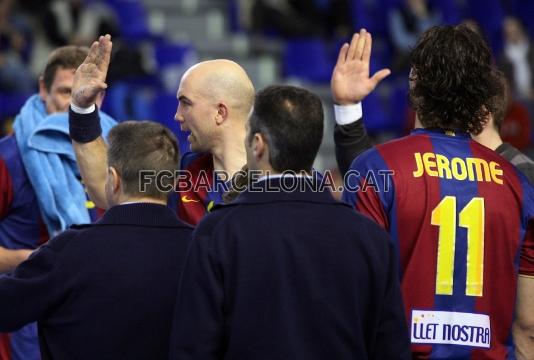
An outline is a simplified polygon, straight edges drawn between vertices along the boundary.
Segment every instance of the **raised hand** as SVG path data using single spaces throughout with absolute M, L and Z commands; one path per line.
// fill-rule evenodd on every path
M 93 42 L 88 55 L 85 60 L 78 68 L 75 73 L 74 81 L 72 91 L 72 103 L 77 106 L 82 107 L 88 107 L 95 103 L 98 94 L 107 88 L 105 81 L 107 73 L 109 67 L 112 44 L 110 35 L 100 36 L 98 41 Z
M 333 99 L 336 104 L 343 105 L 355 104 L 361 101 L 370 93 L 374 90 L 378 83 L 388 76 L 391 73 L 389 69 L 383 69 L 377 72 L 370 78 L 370 61 L 372 45 L 372 39 L 371 34 L 362 29 L 359 33 L 354 34 L 350 44 L 345 43 L 340 50 L 337 62 L 332 74 L 331 83 L 331 90 Z

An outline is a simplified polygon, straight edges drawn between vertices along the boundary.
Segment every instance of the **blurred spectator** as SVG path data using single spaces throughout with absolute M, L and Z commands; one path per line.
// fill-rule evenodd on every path
M 349 2 L 344 0 L 256 0 L 252 8 L 252 30 L 258 32 L 267 32 L 274 31 L 279 35 L 286 37 L 335 36 L 343 37 L 351 34 L 352 29 L 349 8 Z
M 510 81 L 508 80 L 505 87 L 505 103 L 503 109 L 506 113 L 502 114 L 495 114 L 497 126 L 500 127 L 500 133 L 504 142 L 510 144 L 519 150 L 524 152 L 531 144 L 531 135 L 532 127 L 529 112 L 526 106 L 515 100 L 510 92 Z M 498 119 L 503 119 L 501 124 Z
M 520 98 L 530 100 L 534 99 L 533 88 L 533 84 L 534 78 L 533 74 L 534 64 L 534 52 L 524 28 L 518 19 L 510 16 L 505 18 L 503 25 L 504 49 L 503 54 L 500 60 L 500 66 L 503 70 L 507 78 L 511 80 L 513 94 Z
M 35 85 L 34 80 L 26 69 L 25 63 L 29 56 L 30 40 L 30 35 L 29 27 L 22 17 L 16 15 L 12 12 L 13 0 L 0 0 L 0 91 L 9 92 L 13 92 L 28 93 L 32 91 Z
M 142 53 L 138 47 L 121 41 L 118 21 L 112 8 L 100 0 L 51 0 L 48 5 L 42 20 L 44 30 L 48 43 L 54 47 L 68 44 L 81 45 L 90 45 L 99 35 L 108 34 L 114 37 L 114 45 L 113 60 L 108 79 L 110 83 L 119 80 L 144 76 L 149 73 L 145 66 L 145 61 Z
M 42 19 L 44 29 L 47 39 L 52 47 L 61 46 L 69 44 L 82 45 L 88 45 L 101 34 L 108 34 L 115 36 L 117 32 L 117 21 L 111 8 L 101 1 L 96 0 L 91 2 L 80 0 L 53 0 L 48 5 Z
M 429 28 L 440 24 L 441 20 L 441 14 L 436 10 L 425 0 L 404 0 L 396 7 L 391 10 L 389 14 L 389 28 L 392 41 L 396 51 L 396 56 L 393 63 L 394 70 L 407 70 L 408 66 L 408 59 L 411 48 L 415 46 L 417 40 L 422 33 Z

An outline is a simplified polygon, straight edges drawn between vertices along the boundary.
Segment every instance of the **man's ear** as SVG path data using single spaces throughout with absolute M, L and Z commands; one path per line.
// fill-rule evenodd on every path
M 215 118 L 216 120 L 216 124 L 219 125 L 220 125 L 228 118 L 229 112 L 228 106 L 224 103 L 219 103 L 217 106 L 217 113 Z
M 48 91 L 46 88 L 43 77 L 41 75 L 39 78 L 39 95 L 42 101 L 46 101 L 46 97 L 48 96 Z
M 117 193 L 120 189 L 122 184 L 121 179 L 117 171 L 114 167 L 110 166 L 108 169 L 112 188 L 113 193 Z
M 268 148 L 268 143 L 267 143 L 265 138 L 264 137 L 261 133 L 255 133 L 253 138 L 252 141 L 252 148 L 254 157 L 256 161 L 265 160 L 265 157 L 267 157 L 266 159 L 268 162 L 268 153 L 269 155 Z

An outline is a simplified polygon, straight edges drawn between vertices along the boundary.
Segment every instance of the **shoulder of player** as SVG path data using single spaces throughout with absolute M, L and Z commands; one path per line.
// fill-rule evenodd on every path
M 524 162 L 525 163 L 520 163 L 516 165 L 519 171 L 526 177 L 528 181 L 531 186 L 534 186 L 534 163 Z
M 411 135 L 389 141 L 375 146 L 365 151 L 354 159 L 351 165 L 351 169 L 357 169 L 363 167 L 370 167 L 374 165 L 382 165 L 384 160 L 384 156 L 399 154 L 403 153 L 403 149 L 407 144 L 417 140 L 418 135 Z
M 472 149 L 476 151 L 477 155 L 481 157 L 487 161 L 494 161 L 498 163 L 502 167 L 511 169 L 515 169 L 514 163 L 512 165 L 510 154 L 509 152 L 498 152 L 499 148 L 493 150 L 481 144 L 474 140 L 470 140 L 470 145 Z

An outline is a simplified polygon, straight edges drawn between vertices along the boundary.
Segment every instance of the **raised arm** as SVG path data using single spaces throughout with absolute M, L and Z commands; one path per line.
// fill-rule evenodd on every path
M 81 175 L 90 197 L 98 207 L 106 209 L 108 206 L 105 195 L 105 185 L 107 174 L 107 146 L 101 135 L 98 112 L 95 108 L 96 100 L 107 87 L 105 81 L 109 65 L 112 45 L 110 35 L 101 37 L 92 44 L 89 54 L 82 65 L 76 70 L 72 92 L 71 108 L 69 112 L 69 117 L 72 141 Z
M 86 186 L 89 196 L 96 206 L 102 209 L 107 209 L 108 206 L 105 194 L 105 185 L 107 174 L 107 146 L 101 135 L 96 140 L 86 143 L 72 142 L 76 156 L 77 161 L 84 184 Z
M 372 36 L 364 28 L 358 33 L 354 34 L 350 44 L 346 43 L 341 48 L 336 65 L 333 71 L 331 82 L 331 91 L 335 109 L 336 126 L 334 132 L 334 140 L 336 147 L 336 158 L 340 171 L 344 175 L 348 169 L 353 159 L 373 145 L 368 135 L 361 119 L 362 115 L 361 101 L 375 89 L 379 82 L 390 74 L 390 69 L 382 69 L 370 77 L 370 59 L 372 47 Z

